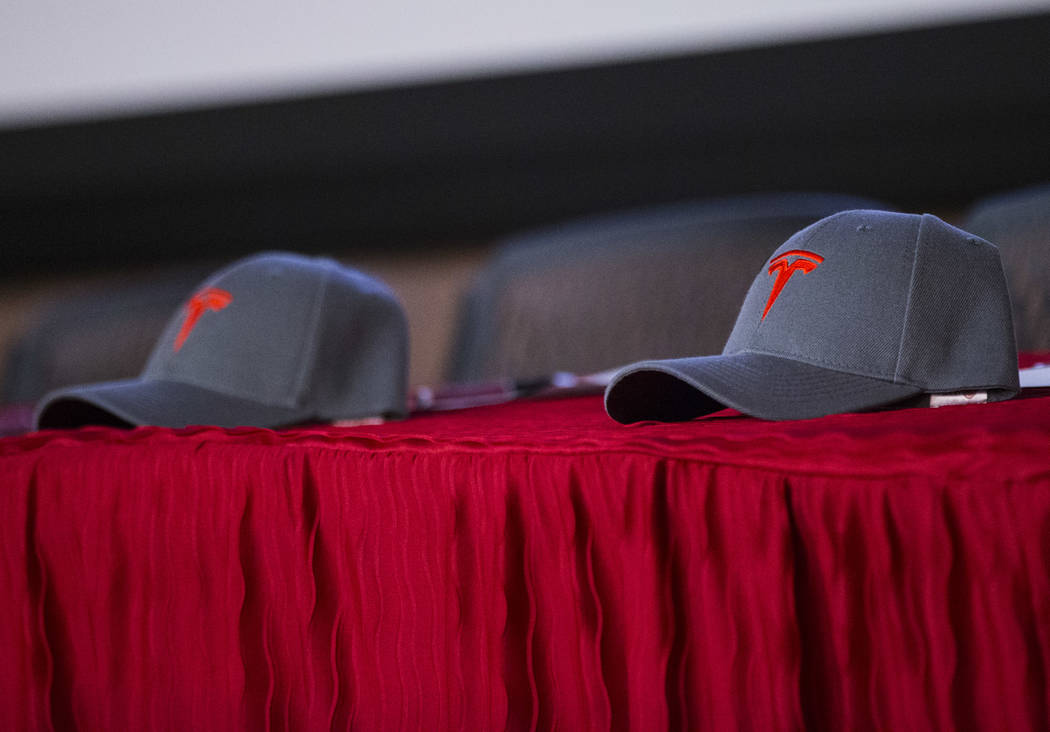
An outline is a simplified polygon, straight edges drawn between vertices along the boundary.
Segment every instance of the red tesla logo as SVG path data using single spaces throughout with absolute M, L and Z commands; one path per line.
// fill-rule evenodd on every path
M 208 310 L 217 311 L 223 309 L 232 302 L 233 297 L 229 292 L 215 288 L 207 288 L 193 295 L 185 306 L 186 316 L 174 343 L 174 350 L 178 352 L 204 312 Z
M 801 272 L 807 274 L 815 269 L 824 260 L 823 256 L 804 250 L 791 250 L 778 256 L 771 261 L 767 272 L 771 275 L 776 274 L 776 279 L 761 318 L 763 321 L 773 304 L 779 296 L 787 282 L 795 272 Z M 799 257 L 791 262 L 787 261 L 792 257 Z

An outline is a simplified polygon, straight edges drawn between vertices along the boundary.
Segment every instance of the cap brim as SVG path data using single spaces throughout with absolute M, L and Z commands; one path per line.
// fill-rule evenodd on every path
M 771 355 L 742 352 L 737 354 L 640 362 L 624 368 L 615 375 L 605 394 L 605 407 L 609 416 L 621 423 L 644 421 L 685 421 L 729 407 L 749 415 L 771 420 L 806 419 L 837 413 L 870 410 L 910 398 L 923 392 L 918 387 L 837 371 Z
M 49 394 L 38 404 L 34 419 L 34 429 L 71 428 L 90 425 L 127 426 L 150 425 L 178 428 L 193 425 L 208 425 L 224 427 L 249 426 L 274 428 L 308 421 L 312 415 L 306 410 L 263 404 L 224 394 L 186 383 L 157 380 L 128 379 L 60 389 Z

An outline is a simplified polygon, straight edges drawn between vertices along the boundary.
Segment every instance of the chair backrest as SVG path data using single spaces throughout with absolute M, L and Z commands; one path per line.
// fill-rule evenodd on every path
M 33 403 L 52 389 L 72 385 L 132 377 L 140 373 L 165 324 L 188 294 L 211 268 L 191 266 L 170 269 L 130 281 L 125 276 L 76 294 L 57 298 L 40 312 L 30 327 L 19 336 L 8 351 L 1 372 L 3 376 L 0 403 Z
M 1013 321 L 1018 350 L 1027 352 L 1050 351 L 1050 242 L 1050 184 L 1007 193 L 983 199 L 975 203 L 961 224 L 962 228 L 991 242 L 999 247 L 1011 299 Z
M 721 353 L 752 279 L 773 250 L 797 230 L 836 211 L 860 208 L 887 208 L 881 201 L 842 195 L 788 193 L 744 196 L 659 207 L 574 221 L 507 239 L 481 272 L 463 300 L 447 378 L 461 382 L 499 377 L 534 378 L 560 371 L 591 373 L 642 359 Z

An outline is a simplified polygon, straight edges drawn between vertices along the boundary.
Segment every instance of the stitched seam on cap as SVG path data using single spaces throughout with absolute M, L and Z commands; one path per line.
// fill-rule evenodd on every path
M 323 276 L 315 294 L 312 312 L 305 341 L 302 348 L 304 356 L 299 363 L 299 370 L 293 390 L 294 397 L 291 403 L 296 407 L 301 407 L 304 403 L 304 390 L 306 382 L 316 365 L 318 347 L 319 325 L 329 282 L 333 274 L 330 266 L 325 266 Z
M 285 403 L 284 401 L 276 402 L 262 399 L 254 395 L 249 396 L 245 393 L 207 383 L 203 383 L 184 376 L 177 377 L 166 375 L 161 377 L 142 378 L 143 383 L 160 382 L 176 383 L 197 388 L 244 401 L 253 402 L 260 405 L 285 409 L 297 409 L 298 405 Z
M 798 362 L 817 367 L 825 367 L 836 372 L 870 378 L 889 383 L 895 383 L 920 388 L 922 386 L 905 380 L 889 379 L 886 374 L 880 374 L 858 370 L 854 365 L 836 361 L 831 359 L 818 359 L 810 356 L 784 351 L 778 351 L 767 349 L 746 348 L 731 354 L 724 354 L 729 356 L 744 353 L 750 353 L 777 357 Z
M 894 384 L 902 381 L 900 375 L 900 366 L 904 343 L 910 321 L 910 315 L 912 296 L 914 292 L 917 268 L 917 262 L 920 239 L 928 218 L 924 214 L 920 219 L 915 239 L 912 266 L 904 314 L 901 326 L 901 331 L 893 378 Z

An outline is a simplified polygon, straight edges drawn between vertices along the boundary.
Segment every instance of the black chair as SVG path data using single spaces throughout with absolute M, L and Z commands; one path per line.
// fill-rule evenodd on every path
M 986 198 L 975 203 L 961 224 L 962 228 L 991 242 L 999 247 L 1011 299 L 1014 328 L 1018 351 L 1050 351 L 1050 184 L 1011 192 Z
M 467 382 L 499 377 L 538 378 L 559 371 L 589 374 L 641 359 L 701 355 L 721 352 L 752 280 L 773 250 L 799 229 L 836 211 L 859 208 L 887 208 L 882 202 L 845 195 L 788 193 L 745 196 L 658 207 L 573 221 L 507 239 L 470 287 L 463 301 L 447 376 L 453 382 Z

